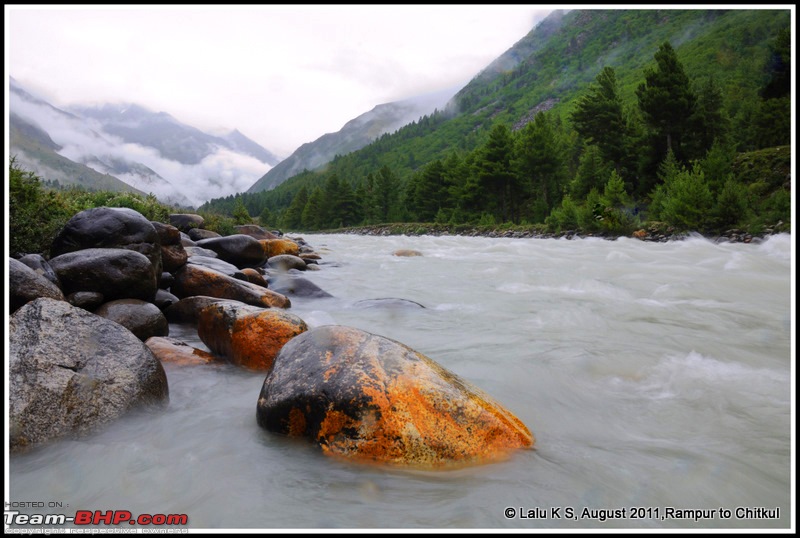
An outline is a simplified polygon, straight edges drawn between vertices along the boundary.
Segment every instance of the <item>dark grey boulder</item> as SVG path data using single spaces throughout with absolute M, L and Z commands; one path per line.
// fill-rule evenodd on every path
M 198 321 L 199 312 L 207 306 L 225 300 L 220 298 L 198 295 L 184 298 L 166 308 L 164 313 L 169 323 L 197 325 Z M 225 301 L 231 302 L 230 299 Z
M 32 300 L 43 297 L 64 301 L 65 298 L 61 290 L 56 285 L 27 265 L 13 258 L 9 258 L 9 281 L 10 311 L 13 312 L 20 308 Z
M 205 239 L 197 241 L 197 246 L 212 250 L 217 253 L 219 258 L 232 264 L 240 268 L 249 267 L 257 267 L 264 264 L 267 258 L 266 250 L 260 241 L 248 235 L 242 234 L 235 234 L 227 236 Z
M 106 301 L 104 296 L 101 292 L 83 291 L 73 292 L 66 296 L 66 300 L 72 305 L 92 312 Z
M 149 220 L 135 210 L 124 208 L 99 207 L 82 211 L 73 216 L 55 238 L 51 246 L 51 258 L 67 253 L 93 248 L 114 248 L 130 250 L 142 254 L 148 258 L 155 269 L 155 274 L 160 275 L 162 271 L 161 248 L 159 236 L 155 228 Z
M 195 214 L 170 214 L 169 217 L 170 224 L 184 233 L 196 228 L 202 228 L 205 222 L 204 218 L 202 216 Z
M 168 321 L 158 306 L 152 303 L 135 299 L 120 299 L 105 303 L 93 312 L 97 315 L 118 323 L 130 331 L 143 342 L 154 336 L 169 336 L 169 330 Z
M 53 270 L 48 261 L 40 254 L 27 254 L 18 259 L 20 262 L 26 265 L 45 278 L 60 288 L 61 285 L 56 274 Z
M 159 279 L 159 288 L 165 290 L 169 289 L 174 282 L 174 276 L 170 273 L 166 272 L 162 272 L 161 276 Z
M 163 289 L 159 289 L 156 293 L 153 303 L 162 311 L 163 311 L 180 300 L 177 296 Z
M 131 250 L 107 248 L 96 248 L 72 252 L 52 258 L 50 263 L 62 283 L 62 288 L 65 294 L 81 291 L 93 291 L 102 293 L 107 301 L 124 298 L 135 298 L 152 302 L 157 289 L 157 274 L 149 259 L 142 254 Z
M 334 297 L 333 296 L 309 280 L 303 277 L 286 275 L 276 275 L 269 278 L 268 282 L 270 289 L 287 296 L 318 298 Z
M 27 304 L 12 315 L 9 324 L 8 391 L 10 447 L 13 451 L 66 436 L 87 434 L 118 418 L 133 408 L 142 405 L 164 406 L 168 401 L 168 383 L 163 367 L 147 346 L 122 326 L 62 301 L 40 298 Z

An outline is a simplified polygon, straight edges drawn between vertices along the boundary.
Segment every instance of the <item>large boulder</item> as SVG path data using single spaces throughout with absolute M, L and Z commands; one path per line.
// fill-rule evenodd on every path
M 98 207 L 79 212 L 68 221 L 53 241 L 50 251 L 52 257 L 85 249 L 96 248 L 106 248 L 125 249 L 140 253 L 147 257 L 153 266 L 157 276 L 162 273 L 161 246 L 158 233 L 150 221 L 137 211 L 127 208 Z
M 158 306 L 152 303 L 134 299 L 121 299 L 102 304 L 94 313 L 102 317 L 118 323 L 129 330 L 143 342 L 154 336 L 169 336 L 169 327 L 167 319 Z
M 149 259 L 142 254 L 131 250 L 110 248 L 92 248 L 60 255 L 50 260 L 50 265 L 58 276 L 65 294 L 83 291 L 90 291 L 102 293 L 106 301 L 125 298 L 134 298 L 152 302 L 158 289 L 157 274 Z
M 295 337 L 284 346 L 266 377 L 257 405 L 257 423 L 267 430 L 293 436 L 304 436 L 318 444 L 324 453 L 356 460 L 428 468 L 463 465 L 497 461 L 506 457 L 515 449 L 531 447 L 535 440 L 527 427 L 514 415 L 490 397 L 427 357 L 398 342 L 353 328 L 340 326 L 322 326 Z
M 33 269 L 21 262 L 13 258 L 9 258 L 9 284 L 10 306 L 11 313 L 15 311 L 31 301 L 41 297 L 46 297 L 58 300 L 65 300 L 63 293 L 55 284 Z
M 263 287 L 226 275 L 214 270 L 191 263 L 187 263 L 175 276 L 175 282 L 171 289 L 172 293 L 181 299 L 197 295 L 236 300 L 244 303 L 262 307 L 290 308 L 291 304 L 290 300 L 285 296 Z
M 73 434 L 86 434 L 119 417 L 135 406 L 149 404 L 162 406 L 168 402 L 168 383 L 163 367 L 146 345 L 122 326 L 64 302 L 41 298 L 27 304 L 11 316 L 9 327 L 9 433 L 11 449 L 18 450 L 31 445 Z
M 250 370 L 265 371 L 271 367 L 274 359 L 284 345 L 293 338 L 309 329 L 301 318 L 282 310 L 266 309 L 231 301 L 220 301 L 204 308 L 200 313 L 198 319 L 198 334 L 202 341 L 216 354 L 225 356 L 232 363 Z
M 256 267 L 264 264 L 267 258 L 264 248 L 259 240 L 244 234 L 236 234 L 227 236 L 214 238 L 204 239 L 197 241 L 197 246 L 211 250 L 217 253 L 219 258 L 240 268 L 249 267 Z

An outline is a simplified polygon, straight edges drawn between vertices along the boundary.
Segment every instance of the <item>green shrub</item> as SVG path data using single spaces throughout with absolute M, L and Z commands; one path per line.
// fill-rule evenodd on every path
M 46 254 L 53 240 L 60 230 L 73 214 L 71 208 L 57 192 L 44 189 L 40 178 L 32 172 L 21 169 L 12 157 L 9 168 L 9 217 L 10 255 L 15 256 L 30 253 Z
M 693 230 L 697 231 L 705 229 L 709 223 L 709 215 L 713 202 L 712 196 L 704 177 L 704 173 L 699 166 L 695 166 L 692 171 L 683 170 L 676 175 L 674 179 L 666 185 L 666 195 L 662 205 L 662 214 L 663 220 L 681 230 Z

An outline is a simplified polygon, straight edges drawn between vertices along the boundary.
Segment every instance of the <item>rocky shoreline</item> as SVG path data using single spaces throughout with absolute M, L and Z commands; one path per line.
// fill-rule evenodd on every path
M 567 239 L 597 238 L 613 240 L 623 237 L 630 237 L 649 242 L 663 242 L 684 240 L 691 237 L 703 237 L 715 243 L 729 242 L 734 243 L 759 243 L 771 235 L 790 232 L 783 223 L 779 222 L 773 227 L 764 228 L 760 233 L 755 234 L 739 229 L 731 229 L 719 234 L 702 234 L 695 232 L 680 232 L 671 227 L 652 226 L 638 230 L 627 236 L 599 233 L 588 233 L 572 230 L 557 232 L 550 232 L 534 227 L 520 227 L 506 228 L 494 226 L 431 224 L 406 223 L 363 226 L 315 232 L 321 234 L 326 233 L 379 236 L 405 235 L 410 236 L 452 236 L 508 238 Z
M 169 225 L 150 221 L 133 209 L 100 207 L 79 212 L 68 221 L 50 246 L 49 257 L 36 253 L 9 260 L 10 315 L 9 330 L 9 428 L 12 453 L 65 438 L 88 435 L 135 408 L 151 408 L 156 413 L 170 405 L 169 380 L 171 368 L 225 365 L 266 377 L 260 394 L 252 396 L 259 426 L 274 433 L 307 438 L 326 454 L 382 464 L 435 468 L 468 465 L 504 459 L 510 450 L 532 447 L 535 441 L 529 429 L 498 402 L 425 356 L 397 342 L 349 327 L 329 325 L 311 328 L 291 311 L 291 295 L 311 301 L 331 296 L 300 274 L 320 269 L 321 256 L 302 240 L 248 225 L 225 237 L 203 228 L 202 216 L 190 214 L 172 214 Z M 169 336 L 170 324 L 190 325 L 211 353 Z

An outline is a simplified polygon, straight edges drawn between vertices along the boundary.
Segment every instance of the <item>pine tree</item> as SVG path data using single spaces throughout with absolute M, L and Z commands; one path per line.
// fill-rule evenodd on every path
M 565 173 L 563 152 L 558 142 L 549 116 L 545 112 L 540 112 L 521 130 L 518 140 L 516 162 L 521 175 L 525 180 L 525 184 L 529 186 L 534 208 L 533 213 L 533 222 L 543 222 L 548 213 L 561 202 L 562 188 L 565 182 Z
M 692 128 L 694 132 L 689 150 L 689 158 L 701 158 L 711 149 L 715 142 L 722 143 L 726 142 L 730 121 L 724 109 L 722 91 L 710 75 L 698 92 L 696 109 L 692 119 Z
M 598 190 L 603 188 L 603 181 L 610 175 L 611 167 L 602 158 L 599 147 L 595 145 L 587 145 L 581 155 L 577 172 L 574 179 L 570 182 L 569 187 L 570 193 L 575 200 L 579 200 L 584 199 L 593 188 Z
M 618 92 L 614 68 L 604 67 L 583 96 L 579 98 L 571 115 L 575 128 L 581 136 L 590 142 L 598 146 L 604 160 L 613 164 L 619 170 L 625 155 L 626 125 L 622 102 Z
M 509 215 L 509 209 L 511 193 L 517 187 L 515 174 L 512 168 L 513 148 L 513 140 L 509 129 L 505 124 L 499 123 L 492 128 L 486 144 L 482 147 L 476 162 L 478 180 L 483 190 L 484 198 L 483 208 L 492 214 L 501 222 L 507 222 Z
M 292 200 L 284 215 L 284 226 L 291 230 L 296 230 L 303 227 L 303 213 L 309 198 L 308 191 L 306 186 L 302 186 Z
M 663 154 L 672 149 L 679 161 L 684 161 L 685 157 L 683 147 L 684 139 L 688 132 L 691 118 L 694 112 L 697 98 L 691 89 L 690 80 L 670 43 L 664 42 L 654 56 L 657 63 L 655 68 L 645 69 L 645 81 L 636 90 L 639 106 L 647 123 L 663 142 Z
M 252 218 L 249 213 L 245 206 L 241 196 L 237 196 L 235 199 L 233 213 L 232 211 L 232 216 L 237 225 L 241 225 L 248 224 L 252 224 Z
M 310 196 L 308 196 L 307 202 L 302 212 L 302 228 L 310 230 L 317 230 L 322 229 L 328 226 L 325 204 L 325 194 L 320 186 L 314 188 Z

